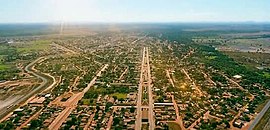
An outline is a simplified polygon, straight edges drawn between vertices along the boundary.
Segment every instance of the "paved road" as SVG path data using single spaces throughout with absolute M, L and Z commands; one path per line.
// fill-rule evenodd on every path
M 65 51 L 72 54 L 78 54 L 78 53 L 74 51 L 63 46 L 55 43 L 52 43 L 53 46 L 57 46 L 56 47 Z
M 154 130 L 155 128 L 154 114 L 153 110 L 154 108 L 154 104 L 152 92 L 152 86 L 151 73 L 149 59 L 149 50 L 146 46 L 145 48 L 144 46 L 143 53 L 141 68 L 140 81 L 138 90 L 137 105 L 137 115 L 135 125 L 135 130 L 141 130 L 142 126 L 142 108 L 148 108 L 148 116 L 149 130 Z M 148 106 L 142 106 L 142 97 L 144 77 L 147 77 L 148 95 Z M 146 64 L 146 68 L 145 66 Z M 147 73 L 144 73 L 145 72 Z
M 108 64 L 105 64 L 102 68 L 90 82 L 85 89 L 81 92 L 76 94 L 71 97 L 65 102 L 67 107 L 58 115 L 50 125 L 48 128 L 50 130 L 56 130 L 60 128 L 63 123 L 70 114 L 76 107 L 78 102 L 82 99 L 84 95 L 95 83 L 98 76 L 101 75 L 102 72 L 105 71 L 105 70 L 108 66 Z
M 253 130 L 254 128 L 259 122 L 263 116 L 270 107 L 270 101 L 268 101 L 268 102 L 258 115 L 256 117 L 252 123 L 249 128 L 249 130 Z
M 148 85 L 149 103 L 148 102 L 149 106 L 148 116 L 149 120 L 149 130 L 154 130 L 155 128 L 154 112 L 153 110 L 154 108 L 154 104 L 152 92 L 152 86 L 151 73 L 149 59 L 149 50 L 150 49 L 146 48 L 146 55 L 147 69 Z
M 206 79 L 215 86 L 217 85 L 206 73 L 202 72 L 201 72 L 204 76 L 205 80 Z
M 170 75 L 170 74 L 169 70 L 166 70 L 166 75 L 169 79 L 170 82 L 173 87 L 175 87 L 174 83 Z
M 43 82 L 36 88 L 30 92 L 28 93 L 27 93 L 18 100 L 17 100 L 14 102 L 8 107 L 4 109 L 1 109 L 0 112 L 0 118 L 2 118 L 9 113 L 18 107 L 20 103 L 24 102 L 25 101 L 36 94 L 36 93 L 40 92 L 40 91 L 45 89 L 48 84 L 49 83 L 48 78 L 52 78 L 50 76 L 46 75 L 33 71 L 33 68 L 32 67 L 38 62 L 44 59 L 44 57 L 41 57 L 37 59 L 29 64 L 25 67 L 25 71 L 37 77 L 38 78 L 42 79 Z M 50 80 L 54 81 L 53 78 Z M 55 84 L 55 82 L 51 83 L 54 84 Z
M 135 125 L 135 130 L 141 130 L 142 122 L 142 109 L 141 111 L 142 107 L 141 109 L 142 105 L 141 107 L 142 101 L 142 92 L 143 76 L 143 71 L 145 59 L 145 47 L 143 50 L 143 54 L 141 68 L 140 79 L 138 88 L 137 103 L 137 115 Z

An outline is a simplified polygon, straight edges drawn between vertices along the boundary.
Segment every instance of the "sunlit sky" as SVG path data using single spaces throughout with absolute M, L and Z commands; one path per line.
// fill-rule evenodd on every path
M 263 22 L 270 22 L 270 0 L 0 0 L 0 23 L 17 23 L 62 22 L 136 22 L 242 22 L 246 21 Z

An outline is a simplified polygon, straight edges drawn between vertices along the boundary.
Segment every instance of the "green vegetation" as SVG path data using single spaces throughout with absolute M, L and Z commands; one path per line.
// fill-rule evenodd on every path
M 270 97 L 267 97 L 267 99 L 265 101 L 258 105 L 258 106 L 255 110 L 255 112 L 259 113 L 265 106 L 268 102 L 270 99 Z
M 203 46 L 199 45 L 193 47 L 197 48 L 198 53 L 195 55 L 201 58 L 199 59 L 206 64 L 207 67 L 212 67 L 217 70 L 220 70 L 224 72 L 230 77 L 241 74 L 245 80 L 241 82 L 241 85 L 246 87 L 247 88 L 251 89 L 251 85 L 255 83 L 259 83 L 266 88 L 269 88 L 270 80 L 270 79 L 265 78 L 261 73 L 257 72 L 255 72 L 246 68 L 246 67 L 238 63 L 231 58 L 224 54 L 216 50 L 212 47 L 208 46 Z M 217 58 L 210 60 L 204 57 L 206 56 L 216 56 Z
M 243 88 L 248 90 L 251 94 L 255 95 L 255 96 L 254 100 L 249 102 L 248 107 L 249 112 L 254 113 L 259 104 L 263 103 L 266 99 L 265 92 L 254 85 L 256 84 L 263 87 L 265 89 L 269 89 L 269 86 L 270 82 L 269 78 L 265 78 L 265 76 L 258 71 L 251 70 L 233 60 L 233 59 L 209 46 L 196 45 L 195 48 L 197 48 L 197 53 L 194 55 L 200 58 L 196 59 L 194 58 L 190 60 L 198 60 L 202 62 L 206 65 L 207 68 L 212 68 L 221 72 L 224 72 L 224 74 L 231 78 L 235 75 L 243 75 L 243 80 L 239 83 Z M 237 103 L 241 104 L 245 102 L 243 102 L 243 98 L 239 98 L 240 97 L 244 97 L 243 92 L 236 90 L 234 90 L 234 95 L 237 94 L 235 95 L 241 94 L 238 98 L 234 98 L 230 99 L 231 100 L 225 99 L 228 101 L 227 104 L 233 104 Z M 213 78 L 214 81 L 218 81 L 223 83 L 225 84 L 226 83 L 226 79 L 218 74 L 212 74 Z M 222 91 L 218 88 L 213 88 L 209 90 L 207 91 L 209 91 L 211 95 L 216 93 L 217 94 L 221 95 Z M 216 56 L 217 58 L 210 60 L 204 57 L 206 56 Z M 223 112 L 226 113 L 226 111 Z
M 39 41 L 32 42 L 28 43 L 24 43 L 20 44 L 19 43 L 5 44 L 1 44 L 0 47 L 0 80 L 9 80 L 16 77 L 17 79 L 18 77 L 18 73 L 19 71 L 15 66 L 18 61 L 18 60 L 22 60 L 29 61 L 35 58 L 36 56 L 36 54 L 28 53 L 30 54 L 26 55 L 23 55 L 22 52 L 25 52 L 27 49 L 29 53 L 30 51 L 31 50 L 35 49 L 40 51 L 41 49 L 48 48 L 50 42 L 48 41 L 41 40 Z
M 18 76 L 18 72 L 20 72 L 17 68 L 13 67 L 15 66 L 10 64 L 12 63 L 6 62 L 7 60 L 11 60 L 9 56 L 5 56 L 5 59 L 2 63 L 0 60 L 0 81 L 3 80 L 9 80 L 13 78 Z
M 118 100 L 119 99 L 121 98 L 125 99 L 127 95 L 123 93 L 115 93 L 110 96 L 116 96 Z
M 216 56 L 205 56 L 205 58 L 209 59 L 207 60 L 212 60 L 216 58 Z
M 15 61 L 17 59 L 19 59 L 19 54 L 16 49 L 15 47 L 5 44 L 1 45 L 0 46 L 0 64 L 1 62 L 3 63 Z
M 80 102 L 84 105 L 93 105 L 93 100 L 89 99 L 81 99 L 81 101 Z
M 36 119 L 37 120 L 31 120 L 30 125 L 30 127 L 28 128 L 32 129 L 37 128 L 41 126 L 42 126 L 42 122 L 41 121 Z
M 7 65 L 0 64 L 0 71 L 3 70 L 9 69 L 11 67 Z
M 19 52 L 23 52 L 26 53 L 35 51 L 39 51 L 48 49 L 50 46 L 51 41 L 47 40 L 40 40 L 36 41 L 33 41 L 29 43 L 16 45 L 18 46 L 17 48 Z
M 268 72 L 264 72 L 264 74 L 263 74 L 266 78 L 270 78 L 270 73 Z
M 244 65 L 251 69 L 256 70 L 258 69 L 255 67 L 261 67 L 265 68 L 266 67 L 270 67 L 270 58 L 269 60 L 270 54 L 266 53 L 261 53 L 245 52 L 229 52 L 228 51 L 224 52 L 224 53 L 232 58 L 239 63 Z
M 125 86 L 116 86 L 112 85 L 111 87 L 102 86 L 98 86 L 97 88 L 92 87 L 86 94 L 85 92 L 84 98 L 88 99 L 97 98 L 99 94 L 104 95 L 108 95 L 106 94 L 110 95 L 122 97 L 126 97 L 126 94 L 130 92 L 129 88 Z

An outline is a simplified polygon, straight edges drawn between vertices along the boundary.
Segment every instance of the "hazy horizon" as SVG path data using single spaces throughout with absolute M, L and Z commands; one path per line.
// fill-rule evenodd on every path
M 0 0 L 0 23 L 63 23 L 61 22 L 70 23 L 218 23 L 253 22 L 266 23 L 270 22 L 270 15 L 267 14 L 270 10 L 267 6 L 270 4 L 270 1 L 266 0 L 255 1 L 251 0 L 229 0 L 225 1 L 207 0 L 191 0 L 187 1 L 181 0 L 172 0 L 168 1 L 160 0 L 151 0 L 147 1 L 139 0 L 135 1 L 127 0 L 123 1 L 119 0 L 48 0 L 16 0 L 10 1 L 4 0 Z
M 158 21 L 144 22 L 102 22 L 104 21 L 98 22 L 87 21 L 81 22 L 62 22 L 58 21 L 60 22 L 0 22 L 0 25 L 10 24 L 17 25 L 37 24 L 52 25 L 66 24 L 67 25 L 75 25 L 79 24 L 84 25 L 103 25 L 120 24 L 118 25 L 125 24 L 270 24 L 270 21 L 232 21 L 234 22 L 230 21 L 185 21 L 187 22 L 179 21 L 172 21 L 162 22 Z

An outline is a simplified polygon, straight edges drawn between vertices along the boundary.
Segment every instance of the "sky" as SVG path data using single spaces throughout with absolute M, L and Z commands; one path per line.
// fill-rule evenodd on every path
M 115 23 L 122 22 L 270 22 L 270 0 L 0 0 L 0 23 L 32 23 L 55 22 L 111 22 Z

